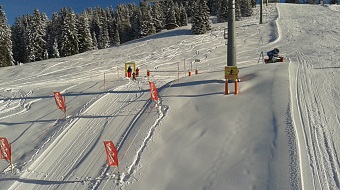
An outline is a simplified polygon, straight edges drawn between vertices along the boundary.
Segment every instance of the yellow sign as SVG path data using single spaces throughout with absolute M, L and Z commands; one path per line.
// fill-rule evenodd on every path
M 225 79 L 230 79 L 230 80 L 234 79 L 238 79 L 238 74 L 239 70 L 238 70 L 237 66 L 226 66 L 225 69 Z

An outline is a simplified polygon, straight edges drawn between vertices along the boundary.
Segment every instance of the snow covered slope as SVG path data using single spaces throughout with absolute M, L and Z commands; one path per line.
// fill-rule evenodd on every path
M 13 159 L 13 173 L 8 161 L 0 160 L 1 175 L 0 189 L 156 189 L 340 189 L 340 134 L 339 130 L 340 90 L 339 82 L 340 54 L 340 27 L 338 6 L 279 4 L 269 4 L 264 10 L 263 24 L 259 24 L 259 14 L 236 23 L 237 64 L 240 70 L 239 95 L 233 95 L 234 84 L 229 84 L 231 94 L 224 96 L 224 67 L 226 63 L 226 42 L 223 37 L 225 23 L 213 24 L 211 33 L 200 35 L 190 35 L 190 26 L 164 32 L 116 47 L 79 54 L 71 57 L 54 59 L 12 67 L 0 68 L 0 136 L 5 137 L 12 143 Z M 108 167 L 103 146 L 103 140 L 112 140 L 119 150 L 119 168 Z M 264 64 L 259 54 L 279 47 L 281 56 L 285 57 L 285 63 Z M 124 63 L 134 61 L 140 69 L 141 75 L 135 82 L 124 77 Z M 55 105 L 52 91 L 60 91 L 65 97 L 67 108 L 67 118 Z M 149 81 L 153 81 L 159 90 L 160 100 L 158 105 L 150 100 Z M 148 69 L 151 74 L 150 78 L 145 74 Z M 187 76 L 190 70 L 194 76 Z

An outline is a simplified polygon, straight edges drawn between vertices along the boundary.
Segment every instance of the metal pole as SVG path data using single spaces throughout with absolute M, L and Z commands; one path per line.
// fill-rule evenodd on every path
M 229 0 L 228 3 L 228 37 L 227 56 L 227 66 L 236 66 L 236 55 L 235 36 L 235 0 Z
M 263 0 L 260 0 L 260 23 L 258 24 L 262 24 L 262 20 L 263 10 Z

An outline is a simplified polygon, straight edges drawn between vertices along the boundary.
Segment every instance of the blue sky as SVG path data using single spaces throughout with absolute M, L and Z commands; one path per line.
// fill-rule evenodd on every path
M 90 7 L 100 6 L 101 8 L 105 8 L 111 6 L 115 9 L 118 4 L 123 4 L 134 3 L 138 4 L 139 0 L 0 0 L 0 4 L 5 12 L 8 20 L 8 24 L 11 25 L 15 23 L 15 18 L 24 15 L 28 14 L 32 14 L 34 9 L 37 8 L 40 12 L 45 13 L 50 18 L 53 12 L 59 12 L 62 7 L 66 7 L 67 8 L 71 7 L 76 13 L 80 13 L 87 8 Z

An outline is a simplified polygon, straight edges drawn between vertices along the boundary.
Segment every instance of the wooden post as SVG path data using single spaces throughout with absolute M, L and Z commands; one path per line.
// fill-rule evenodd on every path
M 12 143 L 9 144 L 10 148 L 9 146 L 10 150 L 10 163 L 11 173 L 13 173 L 13 169 L 12 158 Z
M 178 83 L 179 81 L 180 72 L 179 69 L 179 62 L 178 64 Z
M 196 68 L 195 73 L 197 76 L 198 73 L 197 62 L 195 62 Z
M 185 60 L 184 58 L 184 71 L 186 71 Z M 185 78 L 186 76 L 186 72 L 184 72 L 185 74 Z
M 104 72 L 104 91 L 106 91 L 106 87 L 105 74 L 105 70 Z
M 64 101 L 65 109 L 64 114 L 66 120 L 67 115 L 67 111 L 66 100 L 66 96 L 64 96 Z

